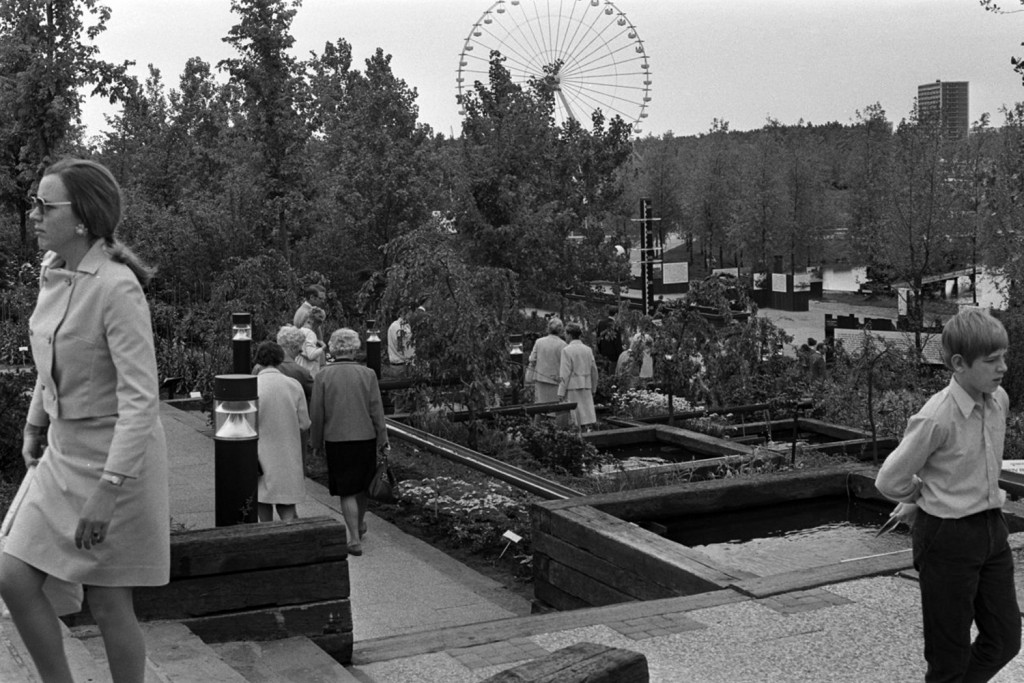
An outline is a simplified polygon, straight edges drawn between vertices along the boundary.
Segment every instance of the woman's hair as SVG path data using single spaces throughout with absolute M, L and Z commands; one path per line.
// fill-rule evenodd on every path
M 567 335 L 573 339 L 579 339 L 582 334 L 582 328 L 580 324 L 576 322 L 569 322 L 565 327 L 565 331 Z
M 951 318 L 944 325 L 941 339 L 943 360 L 947 367 L 952 369 L 951 360 L 954 355 L 961 355 L 968 366 L 979 358 L 1004 349 L 1008 349 L 1008 335 L 1002 323 L 986 311 L 976 308 L 966 308 Z
M 284 351 L 278 343 L 271 341 L 263 341 L 258 346 L 255 355 L 255 364 L 266 367 L 275 367 L 281 364 L 284 359 Z
M 556 317 L 552 317 L 548 322 L 547 329 L 549 334 L 561 335 L 563 333 L 564 327 L 562 320 Z
M 325 310 L 321 308 L 313 305 L 307 318 L 307 322 L 314 322 L 318 323 L 322 322 L 326 319 L 326 315 Z
M 333 356 L 338 357 L 353 358 L 360 347 L 361 343 L 358 333 L 349 328 L 341 328 L 334 331 L 331 335 L 329 341 L 329 350 Z
M 305 294 L 307 299 L 315 296 L 322 299 L 326 297 L 326 292 L 325 288 L 321 285 L 317 284 L 306 286 L 305 290 Z
M 305 334 L 298 328 L 291 325 L 285 325 L 280 328 L 277 334 L 276 339 L 277 343 L 284 349 L 287 354 L 293 357 L 300 353 L 306 340 Z
M 128 247 L 114 237 L 122 216 L 122 197 L 120 188 L 112 173 L 104 166 L 94 161 L 74 158 L 65 158 L 51 165 L 44 171 L 44 175 L 55 175 L 60 178 L 68 193 L 74 215 L 81 220 L 91 241 L 98 239 L 104 240 L 106 250 L 115 261 L 126 264 L 132 271 L 142 285 L 147 285 L 156 270 L 148 266 Z

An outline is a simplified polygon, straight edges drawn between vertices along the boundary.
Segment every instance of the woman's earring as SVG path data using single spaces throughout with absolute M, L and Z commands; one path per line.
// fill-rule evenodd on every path
M 81 236 L 83 236 L 86 234 L 86 230 L 84 226 L 80 224 L 81 225 L 78 225 L 76 229 L 76 233 Z

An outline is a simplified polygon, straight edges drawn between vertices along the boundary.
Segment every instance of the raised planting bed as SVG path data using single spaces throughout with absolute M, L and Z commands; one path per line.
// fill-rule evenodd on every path
M 136 614 L 141 621 L 171 620 L 183 623 L 207 643 L 246 640 L 270 640 L 302 635 L 311 639 L 343 665 L 351 661 L 353 641 L 349 578 L 344 524 L 325 516 L 285 522 L 245 524 L 171 534 L 171 581 L 167 586 L 137 588 L 133 591 Z M 94 624 L 86 602 L 82 612 L 63 618 L 70 627 Z
M 653 485 L 663 480 L 676 480 L 681 476 L 698 479 L 705 478 L 727 470 L 734 470 L 745 465 L 765 464 L 770 459 L 777 465 L 787 459 L 782 454 L 759 452 L 749 445 L 679 428 L 662 425 L 637 425 L 633 426 L 621 426 L 610 429 L 582 434 L 582 438 L 604 453 L 620 458 L 632 458 L 622 463 L 623 470 L 613 466 L 607 467 L 598 475 L 606 479 L 640 482 L 645 485 Z M 619 425 L 626 425 L 627 421 L 615 420 Z
M 873 487 L 874 471 L 859 465 L 738 479 L 712 480 L 533 504 L 534 579 L 536 599 L 560 610 L 695 594 L 728 588 L 752 596 L 761 597 L 911 568 L 910 552 L 887 553 L 762 576 L 747 567 L 722 562 L 705 553 L 659 535 L 672 520 L 700 517 L 711 519 L 716 515 L 745 510 L 756 516 L 769 514 L 770 506 L 846 496 L 892 507 Z
M 788 418 L 744 421 L 739 424 L 731 424 L 723 427 L 722 438 L 731 443 L 749 445 L 762 445 L 771 441 L 775 443 L 792 443 L 795 431 L 797 441 L 820 452 L 853 456 L 864 461 L 873 459 L 876 442 L 878 458 L 884 458 L 898 445 L 899 439 L 891 437 L 880 437 L 874 440 L 869 431 L 826 422 L 806 417 Z M 636 419 L 628 422 L 650 425 L 682 425 L 685 418 L 701 416 L 695 412 L 671 416 L 667 414 Z M 627 421 L 616 420 L 623 425 Z

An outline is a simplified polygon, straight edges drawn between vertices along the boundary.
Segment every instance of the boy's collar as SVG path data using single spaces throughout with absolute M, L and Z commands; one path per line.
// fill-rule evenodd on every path
M 951 393 L 955 402 L 956 402 L 962 413 L 966 417 L 970 415 L 976 405 L 984 405 L 990 397 L 990 394 L 982 394 L 981 401 L 976 401 L 960 384 L 954 376 L 950 378 L 949 384 Z

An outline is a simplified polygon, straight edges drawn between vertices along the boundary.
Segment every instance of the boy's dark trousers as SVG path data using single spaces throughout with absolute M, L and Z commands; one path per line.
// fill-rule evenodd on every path
M 973 683 L 987 681 L 1018 653 L 1021 640 L 1021 618 L 1015 590 L 1013 560 L 1008 541 L 1008 529 L 1001 510 L 992 509 L 958 519 L 942 519 L 919 510 L 913 529 L 913 547 L 914 567 L 919 570 L 928 683 L 951 682 Z M 979 634 L 974 643 L 970 642 L 972 620 L 978 626 Z

